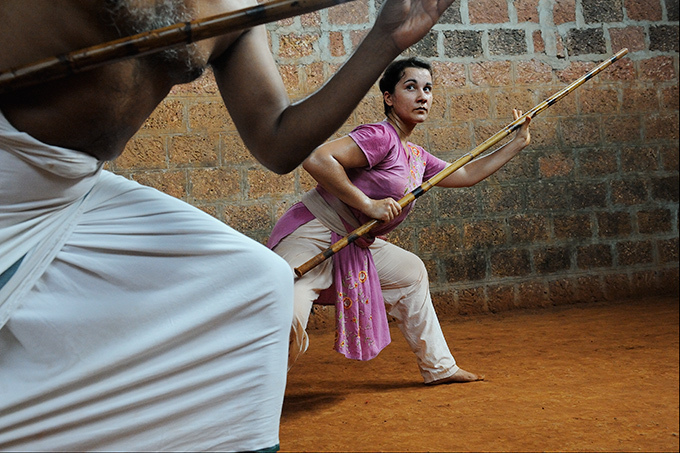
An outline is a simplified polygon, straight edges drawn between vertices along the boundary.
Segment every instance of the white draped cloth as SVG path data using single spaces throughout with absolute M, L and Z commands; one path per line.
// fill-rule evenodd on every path
M 293 276 L 289 266 L 273 252 L 192 206 L 152 189 L 100 169 L 98 161 L 80 152 L 49 146 L 13 128 L 0 112 L 0 275 L 8 276 L 10 267 L 19 267 L 0 289 L 0 450 L 23 451 L 228 451 L 265 449 L 277 445 L 280 414 L 285 386 L 288 338 L 292 315 Z

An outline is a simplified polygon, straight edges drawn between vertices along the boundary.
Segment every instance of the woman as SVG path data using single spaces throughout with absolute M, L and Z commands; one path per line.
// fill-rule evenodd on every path
M 447 346 L 432 304 L 426 268 L 417 256 L 377 237 L 393 229 L 406 217 L 412 206 L 401 208 L 397 200 L 446 167 L 448 163 L 436 158 L 408 140 L 415 127 L 427 119 L 432 103 L 432 72 L 429 63 L 415 58 L 394 61 L 386 70 L 378 85 L 383 95 L 386 119 L 380 123 L 360 126 L 348 135 L 320 146 L 304 161 L 303 166 L 318 182 L 318 186 L 309 192 L 281 218 L 274 229 L 268 245 L 293 267 L 299 266 L 366 221 L 376 218 L 382 222 L 370 232 L 375 236 L 357 240 L 295 281 L 295 314 L 291 334 L 289 367 L 308 346 L 308 337 L 305 330 L 313 302 L 318 299 L 335 299 L 337 324 L 335 349 L 350 358 L 365 360 L 375 357 L 390 341 L 386 313 L 394 317 L 415 355 L 426 385 L 476 381 L 483 378 L 459 368 Z M 494 152 L 467 164 L 440 182 L 439 187 L 469 187 L 490 176 L 530 143 L 528 118 L 512 141 Z M 513 110 L 514 119 L 521 117 L 521 111 Z

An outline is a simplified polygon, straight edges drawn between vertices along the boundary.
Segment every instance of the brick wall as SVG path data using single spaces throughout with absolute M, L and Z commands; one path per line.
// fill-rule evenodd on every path
M 435 68 L 435 104 L 429 121 L 417 129 L 414 140 L 444 159 L 454 160 L 510 122 L 512 107 L 528 110 L 625 46 L 631 53 L 536 118 L 532 126 L 533 145 L 495 175 L 472 188 L 453 190 L 434 189 L 418 201 L 414 213 L 389 239 L 420 255 L 428 266 L 435 303 L 441 315 L 486 312 L 674 292 L 678 291 L 678 0 L 456 0 L 439 24 L 419 43 L 405 53 L 427 58 Z M 176 88 L 132 141 L 126 154 L 109 165 L 112 170 L 186 200 L 258 240 L 265 241 L 275 221 L 314 181 L 301 169 L 281 177 L 265 170 L 247 153 L 232 124 L 210 73 L 194 83 Z M 292 98 L 300 98 L 323 83 L 346 59 L 369 28 L 380 5 L 372 0 L 359 1 L 269 25 L 271 47 Z M 375 87 L 337 134 L 347 133 L 355 124 L 382 120 L 382 99 Z

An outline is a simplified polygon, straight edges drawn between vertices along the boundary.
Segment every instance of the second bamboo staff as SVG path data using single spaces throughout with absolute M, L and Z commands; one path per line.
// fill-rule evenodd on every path
M 628 49 L 624 48 L 607 60 L 601 63 L 586 74 L 573 82 L 563 89 L 556 93 L 533 108 L 469 152 L 458 159 L 398 201 L 399 205 L 403 208 L 428 191 L 444 179 L 518 129 L 527 118 L 533 118 L 543 111 L 551 106 L 599 73 L 610 65 L 624 56 L 628 53 Z M 322 252 L 298 267 L 294 269 L 296 276 L 300 277 L 342 249 L 370 231 L 380 222 L 374 219 L 364 224 Z

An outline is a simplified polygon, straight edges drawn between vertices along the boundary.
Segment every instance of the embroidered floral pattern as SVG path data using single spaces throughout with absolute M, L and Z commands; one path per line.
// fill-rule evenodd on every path
M 424 160 L 421 148 L 411 143 L 407 143 L 409 170 L 409 176 L 407 186 L 405 187 L 404 194 L 406 194 L 410 192 L 421 184 L 423 175 L 425 171 L 426 161 Z
M 371 279 L 367 270 L 369 266 L 367 257 L 358 272 L 348 270 L 342 277 L 342 288 L 337 293 L 336 309 L 342 311 L 337 315 L 336 320 L 339 324 L 336 330 L 335 349 L 350 358 L 363 359 L 374 356 L 379 350 L 375 350 L 376 346 L 383 347 L 384 340 L 380 341 L 381 345 L 377 345 L 374 335 L 374 323 L 369 298 Z

